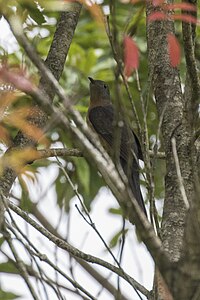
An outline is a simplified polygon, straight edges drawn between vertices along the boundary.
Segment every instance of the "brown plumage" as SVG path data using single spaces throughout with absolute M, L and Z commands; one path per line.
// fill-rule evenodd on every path
M 90 83 L 90 104 L 88 110 L 87 117 L 87 121 L 89 125 L 99 136 L 105 149 L 111 154 L 112 149 L 115 145 L 114 140 L 114 119 L 115 113 L 114 108 L 111 102 L 109 88 L 107 84 L 103 81 L 99 80 L 95 80 L 89 77 Z M 140 188 L 139 178 L 139 174 L 138 159 L 143 159 L 142 153 L 138 138 L 130 128 L 126 124 L 121 128 L 120 141 L 119 158 L 121 166 L 128 179 L 133 194 L 144 213 L 147 215 L 143 199 Z

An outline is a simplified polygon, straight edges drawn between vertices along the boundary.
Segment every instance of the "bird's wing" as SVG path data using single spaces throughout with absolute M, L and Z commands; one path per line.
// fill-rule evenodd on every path
M 89 112 L 88 117 L 88 118 L 94 129 L 101 137 L 105 141 L 106 141 L 110 148 L 113 147 L 113 137 L 114 131 L 115 129 L 113 124 L 114 120 L 114 110 L 112 105 L 108 105 L 106 106 L 100 106 L 92 108 Z M 136 156 L 140 158 L 140 152 L 141 150 L 139 142 L 137 138 L 134 133 L 130 130 L 128 130 L 128 126 L 124 125 L 121 130 L 120 153 L 120 157 L 124 159 L 126 161 L 128 161 L 128 157 L 130 154 L 130 150 L 133 150 Z
M 109 105 L 105 106 L 100 106 L 92 108 L 89 112 L 88 117 L 88 118 L 94 129 L 108 144 L 111 148 L 112 147 L 113 141 L 113 127 L 114 113 L 112 105 Z
M 130 185 L 132 190 L 135 197 L 145 214 L 146 212 L 142 196 L 140 189 L 139 180 L 139 172 L 137 158 L 142 157 L 140 145 L 138 140 L 133 131 L 125 124 L 121 129 L 120 152 L 120 159 L 121 165 L 123 169 L 129 180 Z M 106 106 L 101 106 L 95 107 L 90 110 L 88 114 L 88 119 L 94 129 L 105 143 L 104 143 L 108 152 L 113 148 L 113 137 L 115 128 L 113 124 L 114 118 L 114 111 L 112 105 L 108 105 Z M 132 161 L 131 163 L 129 159 L 129 155 L 132 156 Z M 133 157 L 132 155 L 134 151 L 135 155 Z

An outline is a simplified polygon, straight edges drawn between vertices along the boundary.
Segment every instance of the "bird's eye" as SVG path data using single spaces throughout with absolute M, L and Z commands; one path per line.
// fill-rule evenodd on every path
M 107 87 L 108 86 L 104 84 L 104 88 L 106 89 Z

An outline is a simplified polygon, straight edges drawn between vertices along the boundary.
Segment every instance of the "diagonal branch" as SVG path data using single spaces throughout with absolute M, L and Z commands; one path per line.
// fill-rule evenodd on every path
M 108 291 L 109 291 L 111 295 L 115 295 L 117 294 L 117 290 L 115 288 L 109 281 L 93 268 L 92 268 L 90 264 L 89 264 L 83 260 L 78 258 L 78 257 L 73 256 L 73 257 L 79 264 L 81 266 L 94 278 L 95 278 L 97 282 L 101 285 Z M 58 232 L 45 217 L 39 210 L 36 203 L 32 203 L 31 208 L 31 212 L 37 219 L 42 225 L 44 227 L 53 234 L 61 239 L 63 239 L 61 235 Z M 127 300 L 127 298 L 124 298 L 126 297 L 122 295 L 122 300 Z M 71 255 L 69 252 L 68 254 L 71 256 Z
M 122 268 L 115 267 L 115 266 L 101 259 L 83 252 L 74 247 L 62 239 L 54 235 L 47 230 L 36 222 L 26 213 L 10 201 L 8 201 L 8 206 L 17 214 L 38 231 L 44 236 L 60 248 L 66 251 L 72 255 L 73 257 L 77 257 L 91 263 L 94 263 L 104 267 L 110 270 L 118 275 L 124 279 L 130 284 L 134 287 L 135 287 L 139 290 L 145 295 L 147 296 L 149 292 L 142 286 L 138 283 L 130 276 L 126 273 L 124 272 Z
M 59 119 L 62 124 L 71 130 L 84 152 L 89 161 L 95 163 L 107 183 L 116 197 L 120 205 L 124 208 L 127 208 L 125 212 L 130 221 L 136 225 L 145 244 L 164 275 L 166 275 L 172 267 L 170 261 L 163 248 L 161 241 L 156 235 L 151 225 L 145 217 L 132 194 L 130 188 L 123 183 L 112 161 L 101 145 L 97 137 L 86 125 L 80 114 L 71 107 L 69 100 L 65 95 L 64 91 L 49 71 L 38 58 L 34 50 L 28 42 L 22 32 L 16 31 L 11 23 L 12 31 L 17 39 L 22 45 L 32 61 L 35 63 L 42 75 L 46 77 L 54 88 L 56 93 L 64 103 L 67 110 L 64 112 L 55 107 L 50 104 L 47 97 L 38 90 L 34 90 L 32 95 L 41 100 L 41 102 L 46 104 Z M 69 113 L 76 125 L 77 126 L 72 125 L 68 118 Z
M 55 33 L 46 59 L 45 64 L 49 69 L 55 78 L 59 81 L 63 71 L 67 55 L 73 38 L 74 34 L 78 21 L 82 6 L 77 0 L 73 5 L 73 10 L 61 12 L 60 17 L 58 21 Z M 55 95 L 55 91 L 46 79 L 42 76 L 40 80 L 40 87 L 48 94 L 50 99 L 53 101 L 54 95 Z

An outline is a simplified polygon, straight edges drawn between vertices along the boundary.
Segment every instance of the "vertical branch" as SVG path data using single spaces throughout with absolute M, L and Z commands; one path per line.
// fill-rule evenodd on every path
M 150 218 L 153 226 L 155 221 L 156 231 L 158 234 L 159 230 L 158 216 L 155 204 L 155 198 L 154 192 L 155 194 L 154 182 L 151 165 L 151 163 L 149 151 L 149 140 L 147 122 L 147 112 L 145 108 L 145 105 L 141 89 L 138 71 L 135 72 L 136 78 L 138 90 L 140 95 L 140 99 L 142 106 L 143 117 L 144 127 L 143 132 L 143 136 L 144 158 L 146 168 L 146 172 L 148 187 L 149 196 L 150 200 Z
M 50 70 L 55 78 L 59 80 L 62 73 L 65 61 L 73 36 L 79 17 L 80 12 L 82 7 L 80 3 L 76 2 L 74 6 L 74 11 L 70 11 L 62 12 L 60 16 L 49 52 L 47 56 L 46 63 L 47 66 Z M 15 171 L 11 168 L 6 168 L 3 173 L 0 179 L 0 189 L 2 189 L 4 195 L 7 196 L 17 175 Z M 35 145 L 35 142 L 26 136 L 20 131 L 15 138 L 13 142 L 13 147 L 18 147 L 23 148 L 31 145 Z M 30 116 L 31 121 L 36 127 L 43 128 L 47 121 L 47 115 L 41 109 L 37 109 L 37 114 Z M 55 92 L 52 87 L 50 83 L 49 85 L 43 76 L 40 81 L 40 87 L 42 84 L 42 89 L 47 93 L 52 101 L 55 94 Z M 8 150 L 8 151 L 12 151 L 12 147 Z
M 188 110 L 189 118 L 193 128 L 195 128 L 198 116 L 198 105 L 200 97 L 200 82 L 198 74 L 198 70 L 196 61 L 195 56 L 195 45 L 196 29 L 196 25 L 191 23 L 182 21 L 183 46 L 184 48 L 185 57 L 187 70 L 186 77 L 185 88 L 186 106 Z M 193 1 L 192 2 L 196 8 L 196 11 L 192 12 L 186 12 L 187 14 L 192 16 L 197 19 L 197 0 Z M 186 2 L 191 3 L 191 1 Z
M 173 156 L 171 149 L 171 138 L 173 135 L 176 139 L 181 172 L 185 182 L 187 182 L 186 191 L 188 199 L 190 199 L 194 190 L 192 169 L 190 161 L 188 158 L 188 153 L 191 153 L 191 133 L 184 117 L 184 103 L 181 88 L 179 73 L 177 69 L 172 67 L 169 60 L 167 38 L 168 33 L 174 32 L 174 25 L 172 21 L 163 21 L 149 22 L 148 17 L 156 8 L 148 1 L 147 8 L 147 36 L 150 74 L 152 74 L 152 82 L 155 94 L 156 102 L 159 116 L 162 121 L 161 128 L 163 136 L 166 158 L 166 180 L 165 182 L 166 188 L 163 219 L 162 226 L 162 234 L 164 245 L 171 254 L 174 260 L 179 259 L 181 250 L 185 218 L 185 208 L 177 181 L 177 174 Z M 174 233 L 169 228 L 173 222 L 176 239 Z
M 161 234 L 164 246 L 173 261 L 180 261 L 181 254 L 184 255 L 184 260 L 181 260 L 181 272 L 176 271 L 170 285 L 173 296 L 178 299 L 191 299 L 196 287 L 196 280 L 194 274 L 190 276 L 189 273 L 191 270 L 189 266 L 195 265 L 196 262 L 199 267 L 199 254 L 197 257 L 197 243 L 194 237 L 194 229 L 195 225 L 191 221 L 191 211 L 187 212 L 183 198 L 183 193 L 181 193 L 179 176 L 181 173 L 181 182 L 184 183 L 184 198 L 188 199 L 190 206 L 193 206 L 195 197 L 195 180 L 194 163 L 195 159 L 194 152 L 192 124 L 187 117 L 185 113 L 185 103 L 191 99 L 184 99 L 181 89 L 181 83 L 178 69 L 171 66 L 168 51 L 167 35 L 174 32 L 174 25 L 173 21 L 169 19 L 162 21 L 149 22 L 148 18 L 157 8 L 150 2 L 147 3 L 147 33 L 148 43 L 149 65 L 156 101 L 157 108 L 159 116 L 162 121 L 161 127 L 166 157 L 165 197 Z M 176 140 L 176 150 L 173 145 L 173 140 Z M 182 285 L 183 282 L 187 282 L 187 287 Z M 176 289 L 172 283 L 174 280 L 176 283 Z M 191 264 L 186 262 L 186 256 Z M 172 151 L 173 149 L 178 151 Z M 193 281 L 192 276 L 195 280 Z
M 29 277 L 28 273 L 26 269 L 26 267 L 23 262 L 19 257 L 15 248 L 12 242 L 11 237 L 7 230 L 5 228 L 3 235 L 4 233 L 4 237 L 7 242 L 12 253 L 16 261 L 17 268 L 18 268 L 20 273 L 22 277 L 26 283 L 31 294 L 34 300 L 39 300 L 39 299 L 36 294 L 32 285 L 30 282 L 28 277 Z

